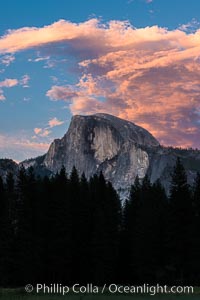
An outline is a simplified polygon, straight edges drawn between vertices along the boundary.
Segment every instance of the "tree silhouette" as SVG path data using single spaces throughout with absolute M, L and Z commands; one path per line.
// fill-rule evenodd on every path
M 192 223 L 191 238 L 192 244 L 191 242 L 190 257 L 190 261 L 189 259 L 191 270 L 191 279 L 190 277 L 191 282 L 196 284 L 197 286 L 200 279 L 200 271 L 199 273 L 200 265 L 200 254 L 199 256 L 200 250 L 200 173 L 197 173 L 194 184 L 193 189 L 193 216 Z
M 178 158 L 172 176 L 169 200 L 159 180 L 153 184 L 146 175 L 142 182 L 137 178 L 131 188 L 129 198 L 124 202 L 123 209 L 118 195 L 110 183 L 105 180 L 103 173 L 96 174 L 88 180 L 83 173 L 80 178 L 75 166 L 68 177 L 64 167 L 53 176 L 41 178 L 35 176 L 33 168 L 25 169 L 22 165 L 15 179 L 9 172 L 4 180 L 0 176 L 0 286 L 21 286 L 28 282 L 34 283 L 43 282 L 47 284 L 55 282 L 71 285 L 77 282 L 83 284 L 90 282 L 100 285 L 113 282 L 128 284 L 156 283 L 169 284 L 185 283 L 198 284 L 200 277 L 199 273 L 200 261 L 200 174 L 197 175 L 193 188 L 193 194 L 187 182 L 187 178 L 182 162 Z
M 192 206 L 191 195 L 189 187 L 185 170 L 179 158 L 178 158 L 176 162 L 172 176 L 171 186 L 170 193 L 170 208 L 169 225 L 170 223 L 169 232 L 169 243 L 170 265 L 173 270 L 174 270 L 174 274 L 178 281 L 182 282 L 187 279 L 188 275 L 189 275 L 188 264 L 190 260 L 191 252 L 190 254 L 191 246 L 191 235 L 192 213 Z

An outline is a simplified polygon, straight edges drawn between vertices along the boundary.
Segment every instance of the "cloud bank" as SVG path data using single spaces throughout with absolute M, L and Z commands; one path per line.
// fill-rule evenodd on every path
M 34 48 L 48 50 L 48 55 L 58 55 L 69 57 L 73 57 L 78 79 L 76 85 L 54 85 L 48 90 L 46 95 L 52 100 L 56 101 L 60 100 L 68 102 L 72 114 L 89 114 L 99 112 L 107 112 L 134 122 L 146 128 L 163 144 L 187 147 L 200 147 L 200 85 L 199 81 L 200 63 L 200 30 L 190 33 L 185 32 L 184 28 L 170 30 L 156 26 L 141 28 L 134 28 L 129 22 L 111 21 L 106 24 L 100 23 L 96 18 L 82 23 L 73 23 L 63 20 L 41 28 L 31 27 L 22 28 L 15 30 L 9 30 L 0 40 L 0 55 L 12 55 L 16 52 Z
M 6 158 L 11 158 L 15 157 L 16 161 L 21 161 L 28 158 L 33 157 L 35 157 L 39 155 L 43 155 L 48 149 L 49 147 L 49 143 L 39 142 L 32 141 L 27 138 L 20 135 L 14 137 L 0 133 L 0 155 L 1 157 L 5 157 L 5 152 L 7 153 Z

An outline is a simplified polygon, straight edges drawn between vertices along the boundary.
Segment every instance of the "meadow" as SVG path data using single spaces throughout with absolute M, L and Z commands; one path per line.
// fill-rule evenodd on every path
M 130 299 L 137 300 L 147 300 L 151 299 L 156 300 L 173 300 L 177 299 L 182 300 L 198 300 L 200 299 L 199 288 L 195 289 L 195 293 L 192 295 L 182 295 L 184 294 L 168 295 L 158 294 L 154 296 L 148 295 L 125 295 L 117 294 L 113 295 L 106 293 L 104 295 L 98 294 L 83 294 L 75 295 L 71 293 L 64 296 L 62 295 L 56 295 L 50 294 L 46 295 L 42 294 L 38 294 L 32 293 L 28 294 L 21 289 L 4 289 L 0 290 L 0 299 L 5 300 L 61 300 L 59 299 L 67 300 L 92 300 L 96 298 L 98 300 L 132 300 Z

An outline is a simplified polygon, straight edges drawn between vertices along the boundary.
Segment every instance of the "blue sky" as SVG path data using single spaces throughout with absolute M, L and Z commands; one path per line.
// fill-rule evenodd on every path
M 175 0 L 171 1 L 157 0 L 100 0 L 74 0 L 22 1 L 1 2 L 0 52 L 0 157 L 8 157 L 19 161 L 45 153 L 52 139 L 62 137 L 68 128 L 72 114 L 89 114 L 99 112 L 107 112 L 130 120 L 144 127 L 157 137 L 161 144 L 188 147 L 200 147 L 199 139 L 200 109 L 199 103 L 200 87 L 198 83 L 199 63 L 198 48 L 200 44 L 199 32 L 200 24 L 200 2 L 196 0 Z

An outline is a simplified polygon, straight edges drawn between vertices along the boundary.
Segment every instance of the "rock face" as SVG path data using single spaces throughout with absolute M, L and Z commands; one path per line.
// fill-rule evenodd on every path
M 56 139 L 51 145 L 48 152 L 45 157 L 44 162 L 45 167 L 53 172 L 59 171 L 63 164 L 69 173 L 74 165 L 80 173 L 84 172 L 88 178 L 95 173 L 102 171 L 107 179 L 111 181 L 116 189 L 125 189 L 133 183 L 137 174 L 142 179 L 145 175 L 149 166 L 149 156 L 146 147 L 155 148 L 159 147 L 158 141 L 146 130 L 132 123 L 107 114 L 97 114 L 90 116 L 75 116 L 73 117 L 68 131 L 62 139 Z
M 149 156 L 150 164 L 147 173 L 149 176 L 152 183 L 159 179 L 165 188 L 166 191 L 169 192 L 171 177 L 175 163 L 178 156 L 181 160 L 181 161 L 185 168 L 189 184 L 192 185 L 196 176 L 197 172 L 200 172 L 200 150 L 188 149 L 190 150 L 168 147 L 161 147 L 161 146 L 156 149 L 149 149 Z
M 103 172 L 107 180 L 111 181 L 114 186 L 119 192 L 121 196 L 126 196 L 137 175 L 142 179 L 147 173 L 152 183 L 159 179 L 168 193 L 169 191 L 171 176 L 177 157 L 180 157 L 188 176 L 188 180 L 191 185 L 196 175 L 197 171 L 200 172 L 200 150 L 188 150 L 169 147 L 162 147 L 154 137 L 146 130 L 132 123 L 107 114 L 97 114 L 88 116 L 74 116 L 67 132 L 63 138 L 54 140 L 46 154 L 42 156 L 22 162 L 25 168 L 34 167 L 35 173 L 42 176 L 54 174 L 61 169 L 63 164 L 69 174 L 75 165 L 80 174 L 84 172 L 88 178 L 93 174 Z M 16 174 L 18 168 L 17 164 L 10 160 L 0 160 L 0 175 L 5 176 L 8 170 Z
M 159 179 L 167 191 L 169 191 L 171 176 L 177 157 L 181 158 L 187 173 L 189 183 L 192 183 L 197 171 L 200 171 L 200 150 L 183 150 L 170 147 L 167 148 L 160 146 L 158 141 L 146 130 L 132 123 L 110 115 L 101 113 L 89 116 L 74 116 L 67 132 L 62 139 L 56 139 L 51 145 L 42 163 L 43 167 L 54 173 L 59 171 L 63 164 L 69 174 L 75 165 L 80 174 L 84 171 L 88 178 L 95 173 L 103 172 L 107 180 L 111 181 L 115 188 L 119 191 L 121 195 L 130 188 L 133 183 L 137 174 L 141 180 L 146 174 L 148 174 L 152 183 Z
M 20 168 L 22 164 L 24 168 L 27 169 L 31 167 L 35 168 L 34 169 L 34 172 L 36 176 L 38 175 L 42 177 L 47 176 L 53 175 L 52 174 L 52 172 L 48 169 L 45 167 L 43 163 L 46 155 L 43 155 L 35 158 L 31 158 L 24 161 L 18 164 Z

